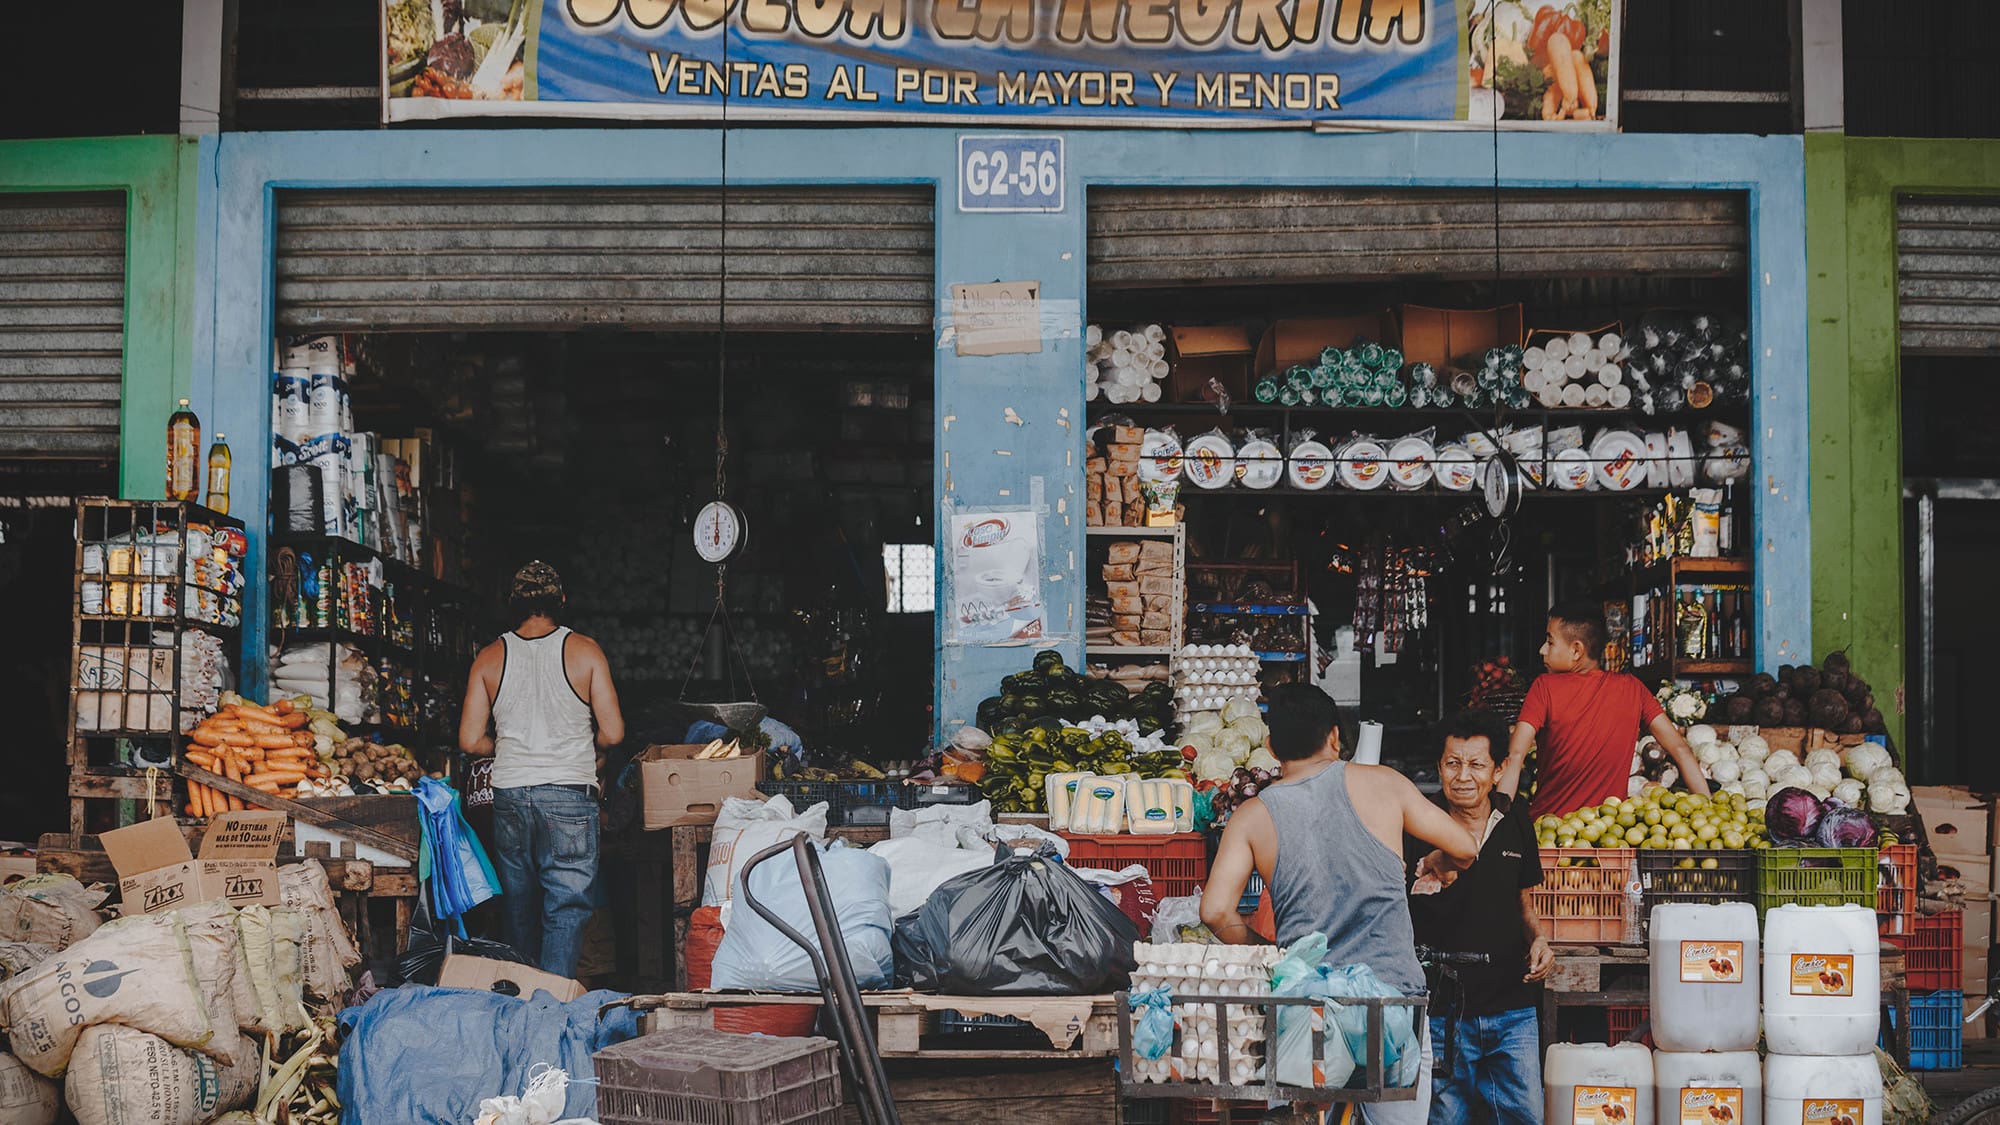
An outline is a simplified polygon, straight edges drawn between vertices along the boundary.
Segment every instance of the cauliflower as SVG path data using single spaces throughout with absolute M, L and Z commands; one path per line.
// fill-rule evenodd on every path
M 1823 766 L 1838 770 L 1841 766 L 1840 756 L 1836 751 L 1829 749 L 1820 749 L 1812 751 L 1808 754 L 1803 764 L 1809 769 L 1816 770 Z
M 1864 743 L 1848 750 L 1845 755 L 1844 766 L 1851 777 L 1865 781 L 1871 780 L 1876 773 L 1884 769 L 1894 769 L 1893 756 L 1883 747 L 1874 743 Z
M 1810 776 L 1813 790 L 1823 798 L 1831 792 L 1843 779 L 1838 766 L 1823 762 L 1806 768 Z M 1820 792 L 1823 788 L 1827 792 Z
M 1740 763 L 1732 758 L 1725 758 L 1715 762 L 1710 768 L 1708 775 L 1712 780 L 1722 783 L 1727 787 L 1739 782 L 1742 775 Z
M 1746 759 L 1754 758 L 1760 762 L 1771 754 L 1771 750 L 1766 740 L 1760 735 L 1752 734 L 1737 740 L 1737 745 L 1739 756 Z
M 1725 744 L 1714 742 L 1710 742 L 1696 747 L 1696 756 L 1698 761 L 1705 766 L 1709 766 L 1726 759 L 1734 761 L 1733 753 L 1727 753 L 1730 748 Z
M 1763 780 L 1759 779 L 1754 781 L 1745 781 L 1741 783 L 1746 796 L 1759 801 L 1767 797 L 1769 792 L 1768 784 Z
M 1871 810 L 1882 815 L 1897 816 L 1907 812 L 1910 801 L 1910 794 L 1907 784 L 1899 771 L 1891 768 L 1876 772 L 1867 788 L 1868 805 Z
M 1854 808 L 1863 808 L 1865 785 L 1860 781 L 1846 778 L 1833 787 L 1833 797 Z
M 1801 766 L 1798 757 L 1790 751 L 1781 751 L 1770 753 L 1761 765 L 1764 771 L 1774 779 L 1779 777 L 1789 770 Z
M 1753 784 L 1762 785 L 1768 784 L 1769 778 L 1767 774 L 1762 768 L 1745 765 L 1741 772 L 1740 779 L 1747 785 Z
M 1809 789 L 1816 783 L 1812 773 L 1801 766 L 1793 765 L 1772 776 L 1773 782 L 1781 788 L 1790 787 Z
M 1699 750 L 1704 747 L 1715 744 L 1719 741 L 1719 736 L 1714 727 L 1706 724 L 1698 724 L 1687 729 L 1685 737 L 1690 746 Z
M 1730 782 L 1722 786 L 1722 791 L 1741 795 L 1748 795 L 1744 786 L 1739 782 Z

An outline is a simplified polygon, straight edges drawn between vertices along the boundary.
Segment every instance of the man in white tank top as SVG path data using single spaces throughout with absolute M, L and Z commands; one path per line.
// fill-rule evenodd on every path
M 624 740 L 624 724 L 605 655 L 598 643 L 557 623 L 566 599 L 555 568 L 536 560 L 521 568 L 512 581 L 508 605 L 519 626 L 479 652 L 470 671 L 459 732 L 459 747 L 469 755 L 493 755 L 495 865 L 501 880 L 505 942 L 542 970 L 564 977 L 574 977 L 584 929 L 592 912 L 591 888 L 597 874 L 601 751 Z

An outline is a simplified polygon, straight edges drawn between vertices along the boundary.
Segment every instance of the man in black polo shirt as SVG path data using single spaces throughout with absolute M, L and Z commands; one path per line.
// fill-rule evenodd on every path
M 1539 851 L 1525 802 L 1513 803 L 1510 794 L 1496 791 L 1509 742 L 1506 724 L 1488 713 L 1466 712 L 1449 719 L 1439 728 L 1441 805 L 1479 841 L 1478 859 L 1462 873 L 1436 863 L 1422 863 L 1412 890 L 1411 911 L 1417 943 L 1442 951 L 1489 954 L 1491 963 L 1458 966 L 1459 988 L 1455 1016 L 1433 1010 L 1430 1033 L 1435 1057 L 1430 1125 L 1458 1125 L 1475 1121 L 1540 1125 L 1542 1106 L 1539 1030 L 1541 983 L 1553 968 L 1554 958 L 1531 901 L 1530 889 L 1542 882 Z

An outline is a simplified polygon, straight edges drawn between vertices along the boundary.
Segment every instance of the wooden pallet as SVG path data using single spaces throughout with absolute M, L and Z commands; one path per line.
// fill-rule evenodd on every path
M 1121 1119 L 1113 1059 L 1083 1058 L 1066 1061 L 1036 1060 L 935 1060 L 920 1058 L 886 1061 L 885 1066 L 899 1117 L 903 1125 L 1106 1125 Z M 858 1108 L 850 1099 L 842 1110 L 843 1125 L 862 1125 Z
M 1116 1056 L 1118 1049 L 1117 1004 L 1112 996 L 1002 998 L 943 996 L 905 992 L 872 992 L 863 994 L 863 1004 L 871 1017 L 879 1052 L 883 1058 L 1076 1059 Z M 645 1014 L 646 1033 L 689 1027 L 711 1028 L 717 1009 L 772 1004 L 818 1006 L 819 996 L 698 992 L 634 996 L 630 1006 Z M 1049 1049 L 999 1049 L 952 1045 L 959 1035 L 941 1033 L 941 1013 L 954 1010 L 965 1016 L 1011 1016 L 1031 1022 L 1048 1037 Z

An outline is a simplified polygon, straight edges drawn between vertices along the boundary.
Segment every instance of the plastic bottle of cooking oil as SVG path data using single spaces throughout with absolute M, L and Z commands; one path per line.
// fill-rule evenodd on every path
M 1795 1056 L 1859 1056 L 1869 1054 L 1877 1041 L 1880 1022 L 1880 962 L 1876 912 L 1868 907 L 1850 904 L 1841 906 L 1781 906 L 1768 911 L 1765 921 L 1763 985 L 1765 1032 L 1770 1053 Z
M 207 458 L 207 489 L 208 495 L 207 506 L 216 513 L 227 514 L 230 508 L 230 483 L 232 463 L 231 453 L 222 432 L 218 431 Z
M 170 417 L 167 428 L 166 495 L 170 500 L 193 501 L 199 498 L 201 483 L 198 467 L 201 428 L 198 418 L 190 409 L 190 401 L 184 398 L 179 400 L 179 409 Z
M 1872 1053 L 1843 1057 L 1807 1057 L 1772 1054 L 1765 1060 L 1765 1121 L 1819 1125 L 1873 1125 L 1882 1121 L 1882 1086 L 1880 1072 Z
M 1654 1052 L 1658 1125 L 1761 1125 L 1764 1120 L 1763 1064 L 1755 1050 L 1701 1053 Z
M 1552 1124 L 1573 1122 L 1591 1125 L 1655 1125 L 1656 1084 L 1652 1051 L 1637 1043 L 1624 1043 L 1617 1046 L 1554 1044 L 1546 1052 L 1543 1079 L 1546 1099 L 1544 1120 Z
M 1665 903 L 1654 907 L 1650 920 L 1650 1009 L 1655 1043 L 1663 1052 L 1754 1051 L 1759 1038 L 1760 964 L 1758 921 L 1755 905 L 1740 902 L 1720 904 Z

